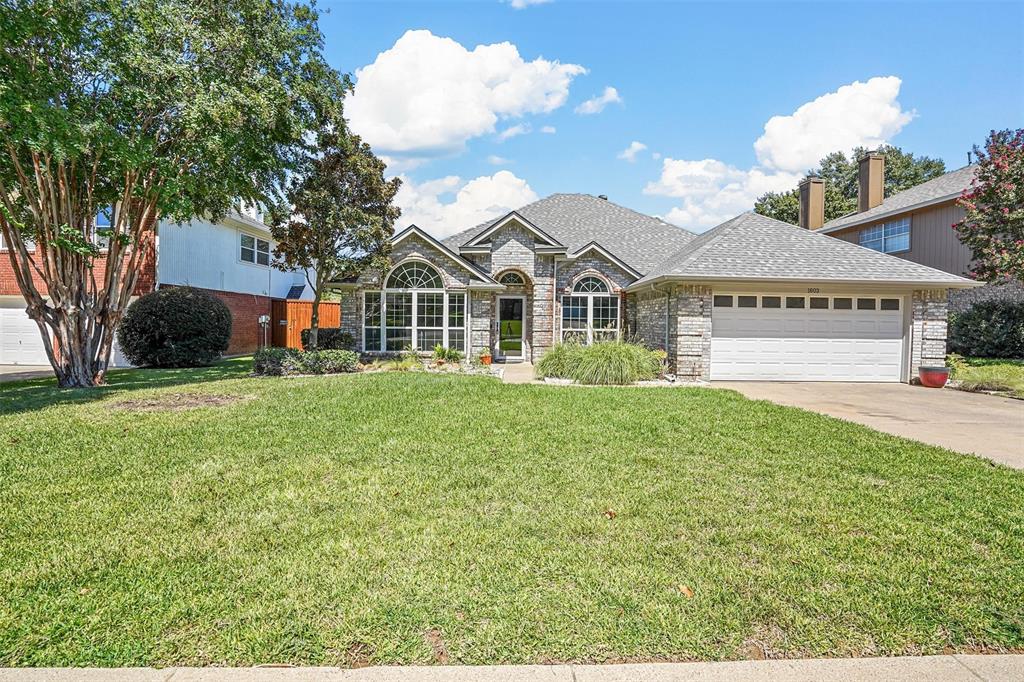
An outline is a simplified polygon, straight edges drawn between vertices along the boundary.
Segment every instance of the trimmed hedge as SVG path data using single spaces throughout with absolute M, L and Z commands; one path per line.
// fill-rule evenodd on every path
M 338 328 L 322 328 L 318 328 L 317 350 L 355 350 L 356 346 L 353 335 Z M 310 350 L 309 343 L 310 334 L 311 330 L 307 328 L 302 330 L 300 334 L 301 338 L 301 342 L 304 350 Z
M 190 287 L 166 287 L 145 295 L 131 304 L 117 330 L 117 338 L 122 352 L 132 364 L 140 366 L 167 367 L 191 367 L 207 365 L 219 359 L 228 348 L 232 327 L 232 315 L 226 304 L 208 292 Z
M 951 352 L 970 357 L 1024 359 L 1024 303 L 1012 301 L 999 300 L 978 303 L 965 312 L 952 314 L 950 318 L 949 333 L 949 346 Z
M 620 341 L 605 341 L 586 346 L 573 343 L 557 344 L 542 357 L 536 368 L 537 376 L 571 379 L 583 384 L 608 385 L 620 385 L 655 379 L 661 374 L 663 353 L 651 350 L 639 344 Z
M 357 371 L 359 357 L 356 352 L 344 350 L 327 350 L 303 351 L 295 349 L 270 347 L 261 349 L 254 355 L 253 370 L 255 374 L 269 376 L 348 373 Z

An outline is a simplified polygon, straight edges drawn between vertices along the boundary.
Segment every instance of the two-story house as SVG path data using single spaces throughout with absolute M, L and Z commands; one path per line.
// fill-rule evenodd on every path
M 971 185 L 977 165 L 969 165 L 888 197 L 884 197 L 885 161 L 881 154 L 874 153 L 863 156 L 859 162 L 858 189 L 858 207 L 856 212 L 824 222 L 824 184 L 820 178 L 807 178 L 800 185 L 800 226 L 881 252 L 957 275 L 970 276 L 972 257 L 970 249 L 961 243 L 953 225 L 965 217 L 965 210 L 955 202 Z M 1024 301 L 1024 287 L 1014 283 L 950 291 L 950 311 L 964 310 L 981 301 L 1006 298 Z
M 207 290 L 223 301 L 232 312 L 233 325 L 228 354 L 249 353 L 269 343 L 271 331 L 261 316 L 271 316 L 271 301 L 275 299 L 312 299 L 303 272 L 281 272 L 270 265 L 275 244 L 265 223 L 256 214 L 237 212 L 217 222 L 197 218 L 183 225 L 164 220 L 157 221 L 135 295 L 140 296 L 163 286 L 190 286 Z M 15 280 L 11 263 L 3 244 L 0 240 L 0 365 L 48 365 L 38 327 L 25 313 L 25 303 Z M 123 365 L 127 362 L 114 350 L 112 365 Z M 105 265 L 101 255 L 95 266 L 101 269 Z M 106 217 L 102 211 L 97 219 L 99 226 Z

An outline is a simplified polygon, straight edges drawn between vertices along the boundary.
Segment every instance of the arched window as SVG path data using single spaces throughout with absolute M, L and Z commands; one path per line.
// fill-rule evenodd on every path
M 573 289 L 574 293 L 590 294 L 595 293 L 602 293 L 607 294 L 609 290 L 606 283 L 600 279 L 594 276 L 587 276 L 580 279 L 575 285 Z
M 525 278 L 519 273 L 512 270 L 501 275 L 498 283 L 509 286 L 520 286 L 525 285 Z
M 466 293 L 445 291 L 443 279 L 434 267 L 419 261 L 410 261 L 397 266 L 387 279 L 383 291 L 364 291 L 364 321 L 363 350 L 396 352 L 408 349 L 425 352 L 439 345 L 464 351 L 466 347 Z
M 572 295 L 562 296 L 562 341 L 588 344 L 595 341 L 612 340 L 618 337 L 619 327 L 619 301 L 617 296 L 611 294 L 608 285 L 600 278 L 593 276 L 584 276 L 574 285 Z
M 418 261 L 411 261 L 396 268 L 389 277 L 386 286 L 387 288 L 402 289 L 443 289 L 443 282 L 437 271 L 432 267 Z

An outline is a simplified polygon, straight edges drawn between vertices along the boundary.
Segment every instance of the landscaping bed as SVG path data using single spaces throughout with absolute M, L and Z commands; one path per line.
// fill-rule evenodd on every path
M 314 665 L 531 663 L 929 654 L 947 651 L 1020 651 L 1024 644 L 1024 474 L 982 460 L 886 435 L 814 413 L 745 399 L 730 390 L 565 390 L 539 385 L 508 386 L 485 378 L 420 372 L 366 372 L 323 378 L 252 378 L 248 359 L 200 369 L 111 372 L 108 388 L 56 391 L 49 380 L 6 384 L 0 399 L 0 666 L 140 666 L 284 663 Z
M 948 363 L 951 368 L 951 380 L 949 385 L 953 388 L 974 392 L 985 392 L 1024 400 L 1024 360 L 1019 360 L 996 358 L 961 358 L 957 356 L 951 356 Z

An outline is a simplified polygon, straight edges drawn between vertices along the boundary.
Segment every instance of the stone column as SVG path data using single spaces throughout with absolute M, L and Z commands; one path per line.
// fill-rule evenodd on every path
M 914 290 L 912 300 L 912 340 L 910 378 L 911 382 L 917 382 L 918 369 L 922 366 L 941 366 L 945 364 L 946 350 L 948 303 L 947 289 L 937 289 L 935 290 Z
M 676 342 L 675 355 L 676 375 L 683 380 L 710 380 L 712 319 L 712 295 L 710 287 L 693 285 L 681 285 L 676 288 L 675 305 L 677 323 L 675 337 Z M 673 354 L 672 348 L 668 353 Z

